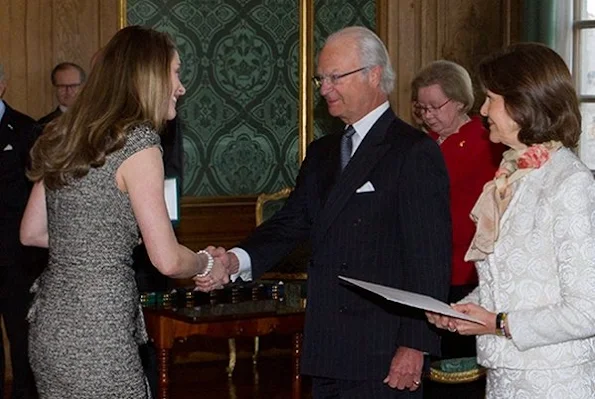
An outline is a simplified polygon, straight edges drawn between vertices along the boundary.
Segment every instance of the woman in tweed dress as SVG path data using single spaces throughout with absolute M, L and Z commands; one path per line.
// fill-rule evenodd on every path
M 195 252 L 177 243 L 167 212 L 164 200 L 164 176 L 158 132 L 166 120 L 174 118 L 176 100 L 186 92 L 179 79 L 180 59 L 169 35 L 149 29 L 132 26 L 118 32 L 104 49 L 75 105 L 56 122 L 48 126 L 32 151 L 32 166 L 29 176 L 35 183 L 21 226 L 21 239 L 24 244 L 49 247 L 49 265 L 34 285 L 35 298 L 30 311 L 30 359 L 41 398 L 114 399 L 136 399 L 149 397 L 137 346 L 147 340 L 132 267 L 132 252 L 142 236 L 152 263 L 164 274 L 176 278 L 210 274 L 214 280 L 226 281 L 228 270 L 207 251 Z

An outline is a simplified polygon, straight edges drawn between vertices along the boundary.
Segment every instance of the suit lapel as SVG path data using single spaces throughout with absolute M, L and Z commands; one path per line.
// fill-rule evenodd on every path
M 364 139 L 343 172 L 338 175 L 339 171 L 339 143 L 333 152 L 334 157 L 329 157 L 329 161 L 334 158 L 335 162 L 328 166 L 336 178 L 335 184 L 331 186 L 328 196 L 323 203 L 323 208 L 318 221 L 318 226 L 315 230 L 318 237 L 322 237 L 351 197 L 360 186 L 366 182 L 366 179 L 370 172 L 383 157 L 386 152 L 391 148 L 390 142 L 385 139 L 388 128 L 395 118 L 395 114 L 389 108 L 373 126 Z

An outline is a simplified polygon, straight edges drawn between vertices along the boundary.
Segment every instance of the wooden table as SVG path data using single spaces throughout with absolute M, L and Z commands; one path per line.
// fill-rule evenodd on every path
M 256 337 L 273 333 L 293 335 L 293 347 L 292 356 L 294 360 L 292 392 L 293 398 L 297 399 L 301 398 L 301 381 L 299 369 L 299 359 L 301 352 L 302 334 L 304 322 L 304 309 L 290 308 L 281 304 L 272 306 L 268 301 L 264 311 L 254 312 L 256 304 L 247 303 L 244 307 L 233 307 L 238 304 L 198 308 L 187 308 L 175 310 L 145 307 L 144 313 L 148 335 L 156 347 L 158 360 L 159 374 L 158 399 L 169 399 L 169 368 L 171 360 L 171 351 L 175 340 L 182 340 L 195 335 L 229 338 L 245 336 L 250 337 Z

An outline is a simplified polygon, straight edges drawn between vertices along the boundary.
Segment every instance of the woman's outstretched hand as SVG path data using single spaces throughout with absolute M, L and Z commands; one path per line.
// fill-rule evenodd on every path
M 235 257 L 235 255 L 226 251 L 225 248 L 209 246 L 204 250 L 213 256 L 214 263 L 210 272 L 205 276 L 201 277 L 195 276 L 193 279 L 197 290 L 204 292 L 209 292 L 215 289 L 219 289 L 221 288 L 230 281 L 229 275 L 234 273 L 232 264 Z

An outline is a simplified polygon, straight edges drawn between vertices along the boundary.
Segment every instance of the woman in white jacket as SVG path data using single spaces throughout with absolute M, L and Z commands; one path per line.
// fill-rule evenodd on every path
M 478 362 L 487 368 L 487 398 L 594 398 L 595 393 L 595 186 L 591 171 L 571 152 L 580 139 L 581 119 L 577 97 L 570 74 L 563 60 L 551 49 L 536 43 L 520 43 L 484 59 L 479 68 L 479 78 L 486 93 L 486 99 L 480 111 L 489 124 L 491 141 L 510 146 L 493 181 L 486 185 L 471 214 L 477 225 L 476 234 L 465 258 L 475 261 L 480 281 L 476 289 L 453 308 L 483 321 L 484 325 L 427 313 L 429 321 L 437 326 L 466 335 L 477 335 Z

